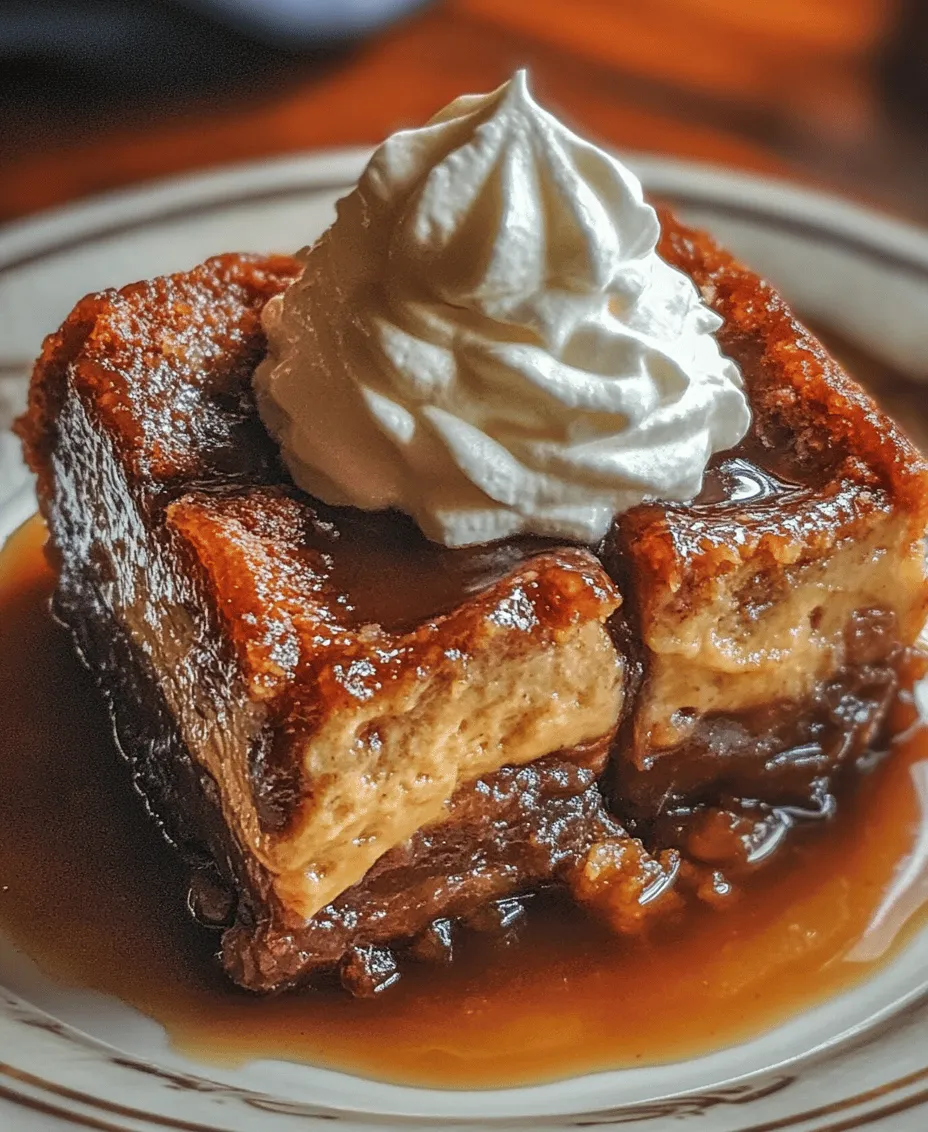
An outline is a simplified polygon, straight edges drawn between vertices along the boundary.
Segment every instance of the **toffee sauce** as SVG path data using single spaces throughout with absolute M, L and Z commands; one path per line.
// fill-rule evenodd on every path
M 301 1061 L 408 1084 L 453 1087 L 510 1086 L 599 1070 L 676 1060 L 710 1052 L 755 1034 L 865 978 L 899 948 L 924 918 L 916 914 L 901 935 L 873 942 L 869 933 L 900 869 L 915 853 L 924 825 L 912 772 L 919 763 L 928 772 L 928 734 L 914 730 L 868 774 L 866 786 L 843 799 L 837 819 L 810 827 L 744 885 L 739 900 L 722 912 L 697 907 L 645 940 L 618 939 L 576 908 L 546 896 L 531 899 L 518 937 L 468 935 L 452 966 L 408 966 L 399 985 L 373 1001 L 353 1000 L 339 990 L 314 990 L 261 1000 L 228 984 L 213 957 L 217 937 L 195 923 L 186 910 L 187 874 L 142 810 L 93 689 L 47 609 L 54 580 L 42 554 L 44 527 L 32 519 L 0 553 L 0 720 L 0 927 L 13 943 L 58 980 L 118 996 L 161 1023 L 177 1049 L 201 1060 L 231 1065 L 262 1057 Z M 847 956 L 866 935 L 873 960 L 855 963 Z M 916 719 L 913 706 L 901 703 L 898 726 Z

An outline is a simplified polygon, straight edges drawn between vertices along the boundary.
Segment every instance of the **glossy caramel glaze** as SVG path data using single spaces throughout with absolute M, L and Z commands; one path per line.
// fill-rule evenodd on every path
M 505 935 L 462 932 L 456 964 L 413 967 L 390 994 L 370 1003 L 330 989 L 258 1000 L 228 985 L 213 962 L 216 935 L 198 927 L 184 910 L 187 873 L 142 816 L 126 768 L 111 745 L 109 724 L 63 633 L 47 615 L 53 580 L 39 552 L 44 531 L 35 522 L 19 533 L 0 558 L 0 746 L 5 788 L 0 794 L 0 927 L 47 972 L 65 982 L 119 996 L 163 1024 L 176 1047 L 198 1059 L 228 1064 L 266 1057 L 305 1061 L 395 1081 L 451 1087 L 505 1086 L 619 1066 L 649 1064 L 705 1053 L 742 1039 L 865 978 L 909 937 L 918 917 L 896 939 L 871 932 L 898 868 L 911 855 L 925 829 L 912 776 L 928 772 L 928 742 L 920 730 L 868 773 L 865 787 L 843 798 L 838 819 L 808 826 L 764 871 L 745 869 L 739 898 L 721 914 L 706 904 L 695 905 L 645 939 L 618 939 L 575 908 L 543 896 L 510 910 L 511 926 Z M 897 726 L 912 716 L 903 704 Z
M 288 709 L 295 701 L 316 719 L 360 698 L 375 698 L 385 686 L 437 669 L 451 650 L 465 657 L 475 651 L 492 625 L 513 629 L 514 642 L 497 641 L 498 650 L 523 647 L 520 638 L 555 638 L 559 631 L 588 620 L 603 621 L 619 606 L 619 595 L 593 555 L 584 549 L 525 542 L 461 552 L 433 546 L 398 515 L 367 517 L 330 511 L 280 489 L 254 488 L 244 495 L 188 494 L 168 506 L 168 527 L 182 538 L 206 577 L 226 620 L 246 679 L 283 692 L 289 682 Z M 353 673 L 351 680 L 339 679 L 339 671 Z
M 402 630 L 428 618 L 448 612 L 486 590 L 533 557 L 558 548 L 542 540 L 523 539 L 453 551 L 425 538 L 412 520 L 398 513 L 376 514 L 319 508 L 319 520 L 306 545 L 324 557 L 327 584 L 350 625 L 376 623 L 391 631 Z

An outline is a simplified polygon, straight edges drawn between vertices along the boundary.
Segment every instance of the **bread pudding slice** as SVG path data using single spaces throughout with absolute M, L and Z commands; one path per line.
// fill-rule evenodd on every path
M 743 799 L 810 812 L 831 807 L 830 781 L 835 772 L 873 744 L 897 690 L 900 665 L 925 624 L 928 602 L 925 569 L 928 468 L 911 443 L 839 366 L 773 289 L 702 233 L 692 232 L 664 212 L 661 253 L 694 279 L 708 303 L 724 318 L 719 344 L 741 367 L 753 413 L 752 430 L 739 449 L 714 460 L 701 497 L 689 505 L 643 505 L 619 517 L 602 553 L 621 590 L 639 644 L 639 687 L 618 748 L 611 787 L 615 804 L 635 828 L 676 843 L 682 814 Z M 660 835 L 654 826 L 659 816 L 669 831 Z
M 21 429 L 60 577 L 55 605 L 100 684 L 142 792 L 171 835 L 233 897 L 199 902 L 226 926 L 222 958 L 233 979 L 254 990 L 280 989 L 336 967 L 352 990 L 366 994 L 394 981 L 396 946 L 420 953 L 448 943 L 448 922 L 541 884 L 562 883 L 624 931 L 662 908 L 678 874 L 675 845 L 712 867 L 722 851 L 705 836 L 705 820 L 753 806 L 765 817 L 823 801 L 835 770 L 873 742 L 926 612 L 924 537 L 928 516 L 928 468 L 759 278 L 666 215 L 662 254 L 693 277 L 726 322 L 721 343 L 742 366 L 754 413 L 753 435 L 714 466 L 702 498 L 685 505 L 643 504 L 620 518 L 602 548 L 578 548 L 527 540 L 453 551 L 430 545 L 404 518 L 328 508 L 293 488 L 253 406 L 250 378 L 264 351 L 259 312 L 297 273 L 291 259 L 225 256 L 180 275 L 86 298 L 43 347 Z
M 240 983 L 267 990 L 344 960 L 352 973 L 354 952 L 423 931 L 435 918 L 463 915 L 490 899 L 567 874 L 595 841 L 625 835 L 605 811 L 595 784 L 623 706 L 624 668 L 606 625 L 621 599 L 598 560 L 587 550 L 525 542 L 460 554 L 436 548 L 399 516 L 364 517 L 325 508 L 291 489 L 253 409 L 249 379 L 263 348 L 259 317 L 264 302 L 294 276 L 291 260 L 227 256 L 184 274 L 85 299 L 42 351 L 22 429 L 60 577 L 55 606 L 107 696 L 122 746 L 136 767 L 140 788 L 175 840 L 213 860 L 239 893 L 224 958 Z

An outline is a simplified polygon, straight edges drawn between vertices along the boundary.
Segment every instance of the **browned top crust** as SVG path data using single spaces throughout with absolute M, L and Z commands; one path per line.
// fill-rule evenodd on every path
M 139 282 L 121 289 L 92 294 L 81 300 L 58 331 L 46 337 L 30 388 L 28 407 L 18 426 L 29 465 L 39 476 L 40 495 L 52 490 L 47 472 L 66 380 L 93 405 L 100 425 L 120 448 L 120 453 L 137 479 L 155 486 L 212 482 L 267 483 L 280 478 L 276 451 L 256 417 L 251 392 L 251 376 L 266 347 L 259 315 L 268 299 L 283 290 L 300 271 L 294 259 L 231 254 L 217 257 L 185 273 Z
M 592 555 L 582 549 L 562 548 L 522 556 L 503 554 L 470 576 L 465 569 L 477 556 L 465 556 L 455 577 L 442 570 L 444 555 L 417 545 L 421 536 L 409 531 L 408 556 L 428 555 L 439 578 L 449 584 L 445 595 L 419 586 L 402 572 L 402 566 L 376 538 L 383 519 L 365 523 L 372 545 L 363 547 L 344 534 L 350 527 L 321 519 L 322 513 L 281 489 L 256 489 L 244 495 L 189 494 L 168 506 L 168 526 L 181 534 L 214 586 L 242 672 L 254 698 L 273 699 L 286 685 L 294 685 L 285 707 L 295 716 L 317 727 L 326 715 L 378 696 L 386 685 L 416 679 L 416 672 L 437 670 L 449 650 L 466 657 L 491 624 L 517 637 L 559 632 L 589 620 L 604 621 L 618 605 L 617 592 Z M 384 625 L 385 617 L 358 618 L 353 598 L 356 592 L 366 608 L 377 604 L 363 585 L 355 589 L 343 562 L 354 555 L 372 558 L 366 579 L 379 572 L 382 589 L 406 590 L 401 626 Z M 507 646 L 504 633 L 496 643 L 501 663 Z
M 685 227 L 668 210 L 662 210 L 661 255 L 694 279 L 705 299 L 726 321 L 718 334 L 721 348 L 740 365 L 753 415 L 751 434 L 730 456 L 743 455 L 770 475 L 776 489 L 737 506 L 645 504 L 621 516 L 606 548 L 607 560 L 635 592 L 640 617 L 645 623 L 692 610 L 720 577 L 752 562 L 760 573 L 807 564 L 831 554 L 838 546 L 863 537 L 890 515 L 907 517 L 910 543 L 923 540 L 928 522 L 928 464 L 899 428 L 856 383 L 794 314 L 776 291 L 703 233 Z
M 905 508 L 924 509 L 928 466 L 910 440 L 845 371 L 795 315 L 771 285 L 735 259 L 705 233 L 687 228 L 666 209 L 660 211 L 662 225 L 661 254 L 695 281 L 705 300 L 726 320 L 718 335 L 722 349 L 741 365 L 755 422 L 753 431 L 767 449 L 791 452 L 803 467 L 822 468 L 829 478 L 887 489 L 894 501 Z

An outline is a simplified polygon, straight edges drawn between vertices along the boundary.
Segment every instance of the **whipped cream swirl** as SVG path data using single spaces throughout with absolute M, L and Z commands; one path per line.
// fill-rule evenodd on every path
M 459 98 L 421 129 L 396 133 L 378 148 L 355 190 L 338 204 L 336 223 L 302 255 L 303 275 L 264 309 L 270 353 L 255 377 L 260 410 L 297 484 L 329 503 L 376 509 L 395 507 L 412 515 L 429 538 L 454 547 L 525 533 L 596 543 L 615 515 L 649 498 L 684 501 L 698 494 L 709 456 L 740 441 L 751 419 L 736 365 L 721 355 L 714 335 L 722 320 L 704 305 L 692 281 L 657 256 L 658 221 L 636 178 L 615 158 L 577 136 L 534 102 L 521 71 L 492 94 Z

